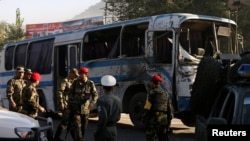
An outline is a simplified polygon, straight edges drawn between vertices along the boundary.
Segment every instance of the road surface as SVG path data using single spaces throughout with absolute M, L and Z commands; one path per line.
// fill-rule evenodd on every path
M 118 134 L 118 140 L 116 141 L 145 141 L 145 137 L 144 132 L 142 129 L 136 129 L 131 122 L 128 115 L 126 114 L 122 114 L 122 117 L 117 126 Z M 172 122 L 171 129 L 173 129 L 173 133 L 169 135 L 170 141 L 194 141 L 194 127 L 188 127 L 182 124 L 180 120 L 176 119 L 173 119 Z M 85 140 L 88 141 L 94 141 L 93 132 L 95 131 L 97 118 L 90 118 L 88 126 L 86 130 Z M 65 139 L 65 137 L 66 131 L 64 131 L 61 136 L 61 139 L 63 139 L 66 141 L 73 141 L 69 133 Z M 54 132 L 55 134 L 55 130 L 58 125 L 59 121 L 58 120 L 54 120 Z

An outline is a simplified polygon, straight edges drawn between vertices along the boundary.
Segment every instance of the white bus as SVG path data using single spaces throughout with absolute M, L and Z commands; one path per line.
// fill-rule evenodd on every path
M 50 112 L 57 112 L 56 102 L 57 102 L 56 96 L 58 88 L 58 84 L 62 78 L 66 77 L 70 69 L 74 67 L 79 68 L 84 66 L 90 68 L 89 79 L 94 81 L 101 96 L 100 78 L 106 74 L 111 74 L 115 76 L 118 84 L 115 89 L 115 94 L 119 96 L 122 101 L 123 108 L 123 112 L 129 114 L 131 120 L 135 126 L 139 127 L 143 126 L 141 122 L 141 115 L 148 89 L 148 85 L 151 76 L 157 73 L 161 75 L 164 80 L 161 86 L 171 95 L 174 111 L 176 114 L 189 109 L 190 92 L 195 79 L 198 65 L 203 55 L 214 55 L 214 52 L 229 51 L 224 48 L 234 49 L 236 44 L 236 23 L 232 20 L 219 17 L 181 13 L 172 13 L 146 17 L 97 26 L 89 28 L 42 37 L 19 41 L 6 44 L 2 52 L 0 70 L 0 91 L 3 105 L 8 108 L 8 102 L 6 98 L 6 84 L 8 80 L 14 76 L 16 67 L 22 65 L 42 74 L 42 79 L 38 88 L 41 104 Z

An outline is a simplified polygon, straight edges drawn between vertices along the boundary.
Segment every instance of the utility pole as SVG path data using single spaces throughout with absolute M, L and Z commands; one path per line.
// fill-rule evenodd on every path
M 104 14 L 105 18 L 104 20 L 105 24 L 107 23 L 111 23 L 115 21 L 115 16 L 114 11 L 115 13 L 115 7 L 116 3 L 114 1 L 110 0 L 103 0 L 101 1 L 105 2 Z

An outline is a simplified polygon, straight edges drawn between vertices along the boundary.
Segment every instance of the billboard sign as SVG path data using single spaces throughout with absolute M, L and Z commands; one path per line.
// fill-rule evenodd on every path
M 89 27 L 100 25 L 103 25 L 103 16 L 96 16 L 98 17 L 87 18 L 76 20 L 61 22 L 47 23 L 31 24 L 27 24 L 26 27 L 26 37 L 27 39 L 36 37 L 40 37 L 53 34 L 65 32 L 69 31 L 76 30 L 84 28 Z

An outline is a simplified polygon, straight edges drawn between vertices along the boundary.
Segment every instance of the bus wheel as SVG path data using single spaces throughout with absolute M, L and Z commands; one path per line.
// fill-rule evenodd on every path
M 179 118 L 182 122 L 183 124 L 190 127 L 194 127 L 195 125 L 195 119 L 196 119 L 194 114 L 190 111 L 180 111 L 182 112 L 175 113 L 174 117 L 177 118 Z
M 129 104 L 129 113 L 130 119 L 136 128 L 144 128 L 144 125 L 141 120 L 142 118 L 143 112 L 144 110 L 144 106 L 146 99 L 147 96 L 145 92 L 139 92 L 135 94 L 132 98 Z

